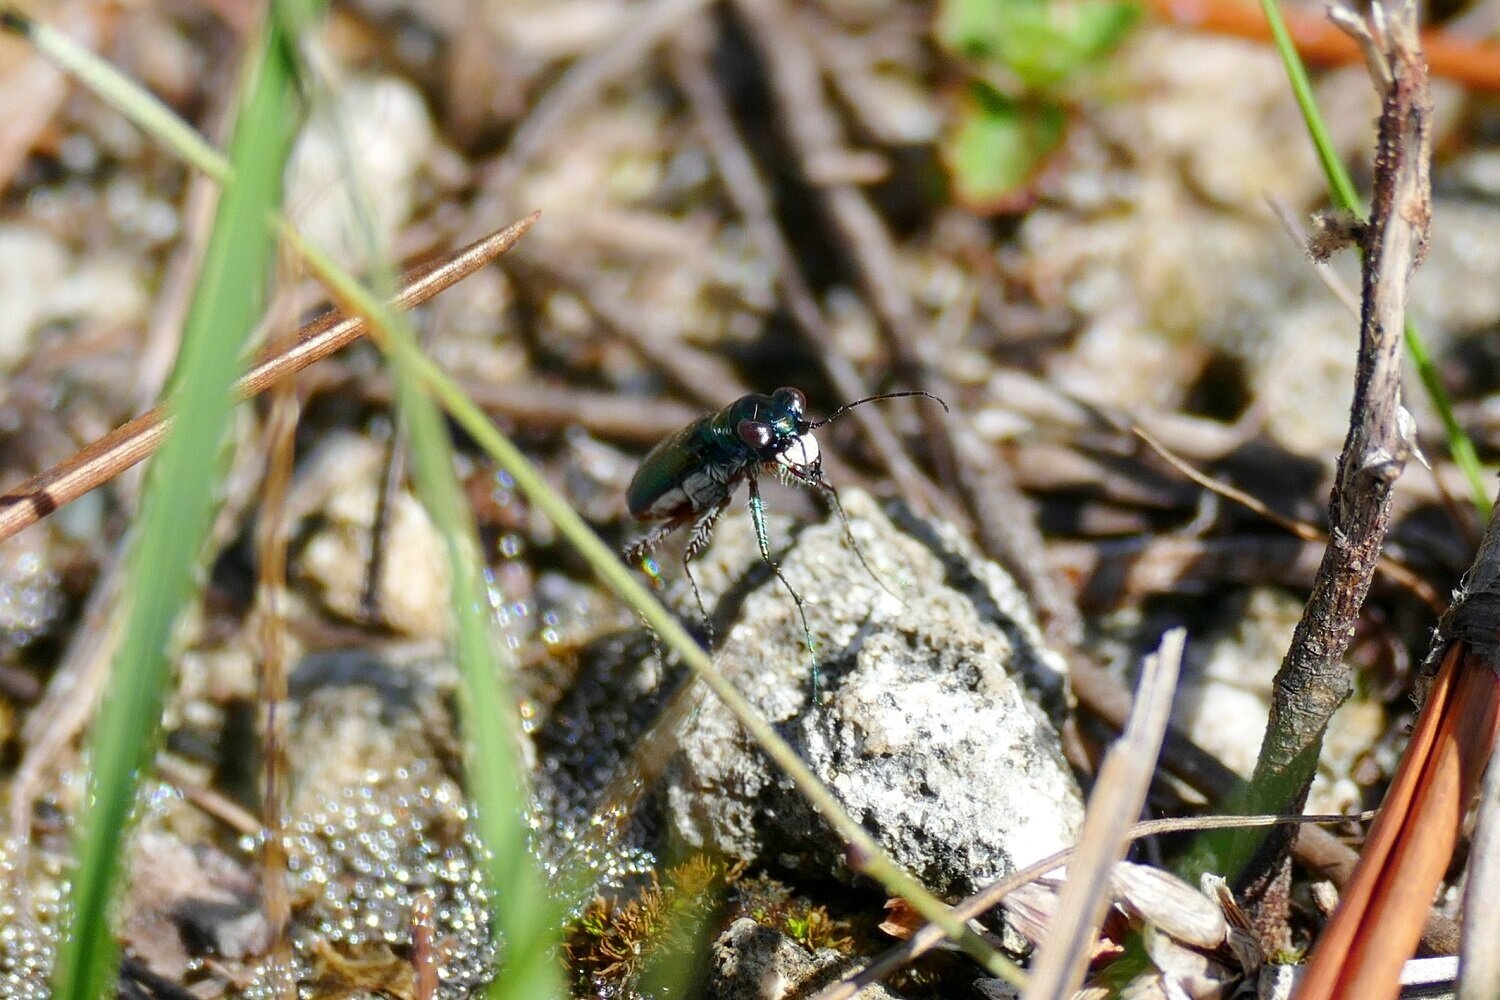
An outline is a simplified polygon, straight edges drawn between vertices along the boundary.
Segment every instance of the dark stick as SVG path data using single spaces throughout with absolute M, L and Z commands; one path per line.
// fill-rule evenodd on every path
M 943 398 L 956 398 L 933 355 L 934 347 L 901 273 L 892 235 L 864 192 L 852 183 L 820 181 L 809 165 L 846 147 L 840 121 L 825 92 L 815 50 L 799 24 L 794 6 L 775 0 L 738 0 L 736 8 L 746 25 L 766 70 L 788 140 L 793 148 L 891 342 L 901 368 L 909 372 L 920 387 Z M 1010 470 L 978 436 L 963 416 L 945 418 L 924 410 L 930 434 L 948 458 L 975 520 L 980 545 L 1009 569 L 1032 598 L 1050 641 L 1072 643 L 1082 634 L 1078 610 L 1046 568 L 1043 546 L 1029 500 L 1017 488 Z
M 1362 238 L 1363 272 L 1359 351 L 1350 426 L 1331 493 L 1328 545 L 1303 614 L 1274 683 L 1269 720 L 1251 787 L 1252 811 L 1298 811 L 1306 800 L 1329 719 L 1352 691 L 1351 671 L 1343 661 L 1388 530 L 1394 484 L 1413 449 L 1410 419 L 1401 406 L 1400 379 L 1404 319 L 1410 275 L 1424 252 L 1430 209 L 1430 107 L 1426 67 L 1416 42 L 1415 12 L 1412 4 L 1388 2 L 1389 31 L 1383 56 L 1391 79 L 1377 81 L 1383 100 L 1375 157 L 1372 210 Z M 1296 830 L 1278 830 L 1262 840 L 1241 880 L 1251 898 L 1262 898 L 1282 872 Z M 1244 851 L 1255 841 L 1240 837 L 1234 847 Z
M 387 560 L 387 537 L 390 526 L 391 509 L 406 474 L 405 439 L 398 414 L 393 414 L 391 433 L 386 445 L 381 481 L 373 520 L 370 530 L 370 550 L 360 604 L 361 618 L 368 623 L 376 626 L 382 623 L 384 614 L 381 604 L 381 588 Z
M 707 21 L 700 17 L 680 33 L 672 52 L 675 79 L 688 98 L 700 130 L 714 158 L 727 196 L 741 215 L 762 256 L 770 262 L 787 309 L 805 337 L 815 346 L 826 375 L 841 398 L 852 399 L 867 394 L 866 385 L 838 347 L 824 314 L 802 272 L 789 243 L 776 220 L 770 191 L 734 124 L 728 102 L 706 64 L 712 36 Z M 910 460 L 881 410 L 873 409 L 855 414 L 861 426 L 904 495 L 952 520 L 958 510 Z

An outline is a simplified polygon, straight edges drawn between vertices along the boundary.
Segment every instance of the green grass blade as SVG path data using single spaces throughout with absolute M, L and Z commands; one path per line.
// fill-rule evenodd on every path
M 168 654 L 173 624 L 190 591 L 201 548 L 210 527 L 222 441 L 234 398 L 231 390 L 247 338 L 261 315 L 272 248 L 272 236 L 263 221 L 280 200 L 282 166 L 290 144 L 295 107 L 291 67 L 279 33 L 272 23 L 254 48 L 241 82 L 241 99 L 231 147 L 237 180 L 224 191 L 184 330 L 169 404 L 178 419 L 150 469 L 130 561 L 129 614 L 109 688 L 92 733 L 90 803 L 80 821 L 69 925 L 54 971 L 54 995 L 60 1000 L 95 1000 L 113 990 L 117 954 L 108 916 L 119 878 L 122 839 L 140 776 L 155 749 L 169 671 Z
M 1295 97 L 1326 178 L 1332 200 L 1338 208 L 1359 214 L 1364 212 L 1360 197 L 1347 169 L 1334 148 L 1330 134 L 1318 108 L 1310 80 L 1275 0 L 1259 0 L 1271 30 L 1275 46 L 1282 61 Z
M 180 157 L 222 184 L 229 179 L 230 163 L 186 122 L 155 97 L 113 66 L 43 22 L 32 20 L 7 4 L 0 8 L 0 23 L 5 29 L 25 37 L 52 62 L 96 93 L 105 95 L 109 103 L 144 131 L 154 136 Z
M 411 445 L 413 472 L 419 494 L 445 541 L 452 570 L 452 598 L 456 629 L 455 655 L 461 671 L 460 722 L 466 749 L 466 774 L 478 832 L 489 854 L 486 860 L 495 929 L 503 950 L 500 973 L 487 991 L 490 998 L 555 998 L 564 996 L 562 968 L 557 956 L 561 937 L 562 909 L 549 892 L 528 849 L 528 832 L 524 819 L 529 797 L 517 748 L 522 726 L 496 654 L 497 645 L 490 630 L 490 613 L 480 581 L 481 563 L 472 520 L 455 478 L 451 442 L 441 414 L 408 366 L 392 357 L 397 393 Z
M 564 908 L 549 889 L 531 852 L 526 817 L 531 796 L 518 748 L 526 737 L 507 680 L 515 667 L 492 632 L 492 614 L 481 583 L 483 567 L 476 530 L 456 474 L 451 440 L 443 416 L 400 353 L 388 350 L 391 339 L 415 345 L 417 339 L 405 315 L 383 305 L 379 337 L 393 371 L 400 421 L 411 449 L 411 466 L 417 492 L 445 543 L 450 570 L 455 660 L 460 671 L 459 714 L 467 792 L 473 810 L 475 827 L 487 854 L 482 861 L 491 898 L 491 931 L 502 956 L 499 972 L 486 991 L 490 998 L 561 998 L 565 995 L 560 950 Z M 396 274 L 379 239 L 353 144 L 331 103 L 331 87 L 311 68 L 304 75 L 314 110 L 327 101 L 330 123 L 346 166 L 346 182 L 357 235 L 374 267 L 373 283 L 383 303 L 396 297 Z M 318 63 L 314 51 L 302 49 L 313 67 Z
M 1331 199 L 1338 208 L 1363 216 L 1365 208 L 1347 169 L 1335 150 L 1327 127 L 1317 106 L 1309 78 L 1275 0 L 1259 0 L 1271 29 L 1274 41 L 1327 181 Z M 1447 393 L 1418 328 L 1408 315 L 1404 324 L 1405 342 L 1421 382 L 1440 418 L 1450 454 L 1467 479 L 1475 506 L 1487 520 L 1492 507 L 1487 483 L 1472 441 L 1458 422 Z

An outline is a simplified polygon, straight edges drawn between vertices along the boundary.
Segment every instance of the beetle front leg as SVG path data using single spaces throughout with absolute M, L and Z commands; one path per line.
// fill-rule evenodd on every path
M 888 594 L 900 600 L 900 596 L 889 588 L 870 565 L 862 547 L 854 536 L 851 523 L 844 509 L 837 491 L 833 485 L 825 480 L 817 470 L 809 474 L 798 476 L 797 481 L 801 484 L 819 491 L 828 501 L 840 520 L 846 541 L 867 573 L 876 584 Z
M 811 658 L 811 686 L 812 704 L 816 707 L 819 697 L 819 663 L 812 633 L 807 619 L 804 600 L 785 577 L 778 563 L 771 555 L 763 501 L 760 494 L 757 475 L 753 471 L 748 475 L 749 508 L 760 553 L 795 602 L 804 632 L 805 642 Z

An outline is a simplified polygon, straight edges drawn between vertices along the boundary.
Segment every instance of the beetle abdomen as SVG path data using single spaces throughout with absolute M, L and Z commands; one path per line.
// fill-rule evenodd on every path
M 647 521 L 671 520 L 706 511 L 720 504 L 727 498 L 731 483 L 740 470 L 740 462 L 724 454 L 707 427 L 707 420 L 700 420 L 657 445 L 641 463 L 626 491 L 627 508 L 633 517 Z

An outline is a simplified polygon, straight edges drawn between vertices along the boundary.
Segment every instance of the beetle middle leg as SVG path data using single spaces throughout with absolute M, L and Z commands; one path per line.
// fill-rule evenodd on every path
M 692 572 L 690 562 L 707 548 L 711 540 L 714 525 L 728 503 L 728 495 L 724 499 L 704 512 L 693 525 L 683 555 L 682 562 L 683 570 L 688 579 L 705 627 L 708 651 L 712 652 L 715 642 L 715 631 L 713 621 L 704 604 L 699 587 Z
M 819 695 L 819 662 L 812 633 L 807 619 L 804 600 L 800 594 L 785 577 L 779 564 L 771 555 L 763 501 L 760 494 L 757 475 L 752 471 L 748 477 L 749 498 L 748 503 L 760 553 L 795 602 L 804 632 L 804 637 L 811 660 L 811 685 L 812 705 L 817 706 Z

